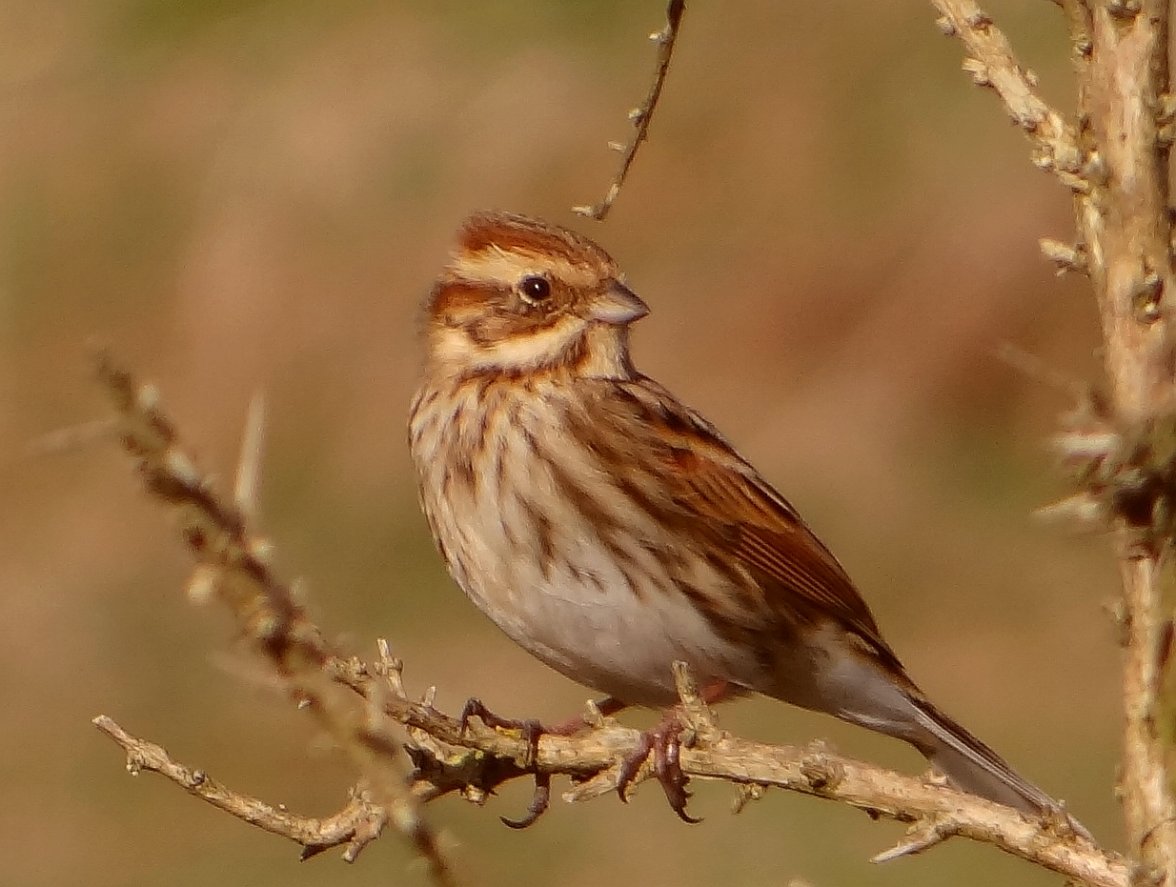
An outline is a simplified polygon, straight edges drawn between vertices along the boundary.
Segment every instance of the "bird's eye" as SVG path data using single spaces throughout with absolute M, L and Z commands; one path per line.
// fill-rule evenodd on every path
M 524 277 L 519 284 L 519 291 L 524 300 L 531 304 L 537 304 L 543 302 L 551 296 L 551 289 L 549 281 L 540 275 Z

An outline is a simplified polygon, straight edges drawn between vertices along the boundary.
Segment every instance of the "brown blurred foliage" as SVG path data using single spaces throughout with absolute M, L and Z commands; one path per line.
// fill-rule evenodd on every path
M 574 224 L 605 243 L 654 310 L 636 336 L 640 365 L 711 417 L 791 497 L 855 574 L 889 638 L 929 693 L 1041 785 L 1065 799 L 1098 836 L 1116 844 L 1117 648 L 1100 604 L 1116 590 L 1106 546 L 1034 524 L 1028 512 L 1063 490 L 1042 444 L 1065 400 L 993 356 L 1009 340 L 1079 378 L 1095 374 L 1096 319 L 1082 281 L 1058 280 L 1037 252 L 1036 237 L 1070 234 L 1068 197 L 1027 162 L 1026 146 L 995 103 L 959 75 L 959 48 L 938 35 L 920 2 L 693 3 L 648 146 L 606 226 L 571 219 L 569 206 L 599 199 L 615 162 L 604 142 L 626 136 L 625 111 L 643 95 L 653 56 L 643 36 L 661 25 L 660 2 L 386 2 L 89 0 L 60 5 L 11 0 L 0 8 L 0 689 L 6 716 L 0 736 L 0 884 L 421 884 L 408 850 L 390 834 L 350 868 L 325 856 L 300 866 L 293 847 L 199 805 L 159 779 L 127 779 L 118 754 L 87 722 L 102 711 L 238 788 L 311 814 L 341 807 L 351 773 L 295 710 L 239 676 L 226 621 L 183 600 L 186 556 L 111 444 L 31 457 L 27 446 L 47 432 L 104 415 L 86 360 L 86 342 L 99 339 L 161 388 L 189 443 L 228 484 L 247 400 L 264 389 L 270 416 L 262 515 L 286 576 L 305 576 L 319 621 L 366 655 L 380 634 L 407 660 L 406 678 L 454 709 L 475 692 L 500 713 L 554 719 L 576 711 L 588 694 L 527 657 L 479 616 L 444 575 L 417 510 L 402 427 L 417 365 L 416 312 L 458 222 L 471 208 L 500 207 Z M 707 822 L 684 827 L 649 786 L 624 810 L 612 799 L 555 809 L 530 833 L 507 832 L 494 814 L 520 815 L 527 795 L 520 785 L 481 811 L 450 798 L 431 807 L 469 883 L 591 885 L 606 871 L 649 883 L 819 884 L 1052 884 L 1055 879 L 985 848 L 955 843 L 880 869 L 866 863 L 899 829 L 836 806 L 776 793 L 731 818 L 731 787 L 697 785 L 694 808 Z M 749 700 L 722 710 L 723 726 L 772 742 L 826 736 L 841 751 L 914 771 L 922 764 L 904 747 L 780 705 Z M 991 7 L 1054 98 L 1068 108 L 1065 35 L 1052 5 L 1003 1 Z

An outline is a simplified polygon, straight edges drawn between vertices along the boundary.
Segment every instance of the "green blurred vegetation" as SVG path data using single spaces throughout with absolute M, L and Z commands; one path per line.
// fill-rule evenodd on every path
M 424 883 L 406 848 L 390 834 L 349 869 L 328 856 L 298 865 L 294 848 L 202 806 L 158 778 L 127 779 L 117 751 L 87 724 L 100 711 L 240 789 L 312 814 L 340 807 L 351 773 L 297 712 L 240 676 L 227 619 L 183 600 L 188 559 L 111 445 L 28 457 L 30 440 L 105 413 L 86 366 L 87 342 L 103 341 L 157 385 L 203 465 L 229 482 L 246 402 L 261 388 L 270 406 L 263 517 L 285 575 L 304 577 L 321 624 L 365 655 L 382 634 L 407 661 L 406 679 L 454 710 L 474 692 L 500 713 L 558 719 L 578 709 L 587 694 L 530 659 L 488 626 L 444 576 L 417 511 L 402 426 L 417 367 L 416 314 L 458 221 L 474 207 L 503 207 L 578 225 L 608 246 L 654 311 L 635 337 L 639 364 L 709 415 L 793 499 L 856 575 L 890 639 L 930 694 L 1114 844 L 1120 831 L 1110 787 L 1117 750 L 1117 650 L 1100 605 L 1116 588 L 1104 545 L 1033 525 L 1028 512 L 1061 491 L 1042 443 L 1064 401 L 993 357 L 1010 340 L 1077 377 L 1095 376 L 1096 320 L 1081 282 L 1055 279 L 1034 241 L 1071 232 L 1067 195 L 1028 163 L 1026 146 L 994 101 L 959 74 L 960 47 L 938 36 L 924 3 L 692 3 L 659 115 L 627 189 L 605 227 L 572 220 L 567 207 L 599 198 L 616 161 L 604 143 L 626 136 L 625 111 L 643 95 L 653 56 L 645 35 L 661 25 L 660 2 L 318 2 L 110 0 L 51 5 L 13 0 L 0 7 L 0 682 L 7 718 L 0 740 L 0 884 L 255 885 Z M 707 821 L 688 830 L 649 786 L 626 809 L 607 798 L 574 809 L 561 804 L 524 835 L 502 829 L 496 814 L 519 815 L 526 787 L 512 787 L 482 811 L 448 798 L 431 808 L 470 884 L 591 885 L 604 874 L 651 884 L 924 884 L 1057 883 L 1017 862 L 960 842 L 879 869 L 865 862 L 899 831 L 837 806 L 776 794 L 731 818 L 729 787 L 697 785 L 696 809 Z M 922 765 L 909 749 L 780 705 L 751 700 L 722 710 L 725 726 L 768 741 L 828 737 L 840 750 L 915 771 Z M 1067 97 L 1066 45 L 1055 8 L 1006 0 L 991 5 L 1059 103 Z

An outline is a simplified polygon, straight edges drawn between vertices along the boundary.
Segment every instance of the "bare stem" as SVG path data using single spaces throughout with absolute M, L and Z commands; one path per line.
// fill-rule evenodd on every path
M 127 755 L 127 769 L 134 775 L 144 770 L 159 773 L 192 795 L 233 816 L 267 831 L 294 841 L 303 847 L 303 857 L 307 858 L 329 848 L 346 845 L 344 858 L 353 862 L 364 846 L 379 836 L 387 818 L 385 810 L 372 804 L 362 791 L 354 791 L 346 806 L 335 815 L 325 818 L 299 816 L 228 788 L 202 770 L 192 769 L 176 761 L 160 746 L 132 735 L 107 716 L 97 716 L 93 722 L 96 727 L 122 747 Z
M 1168 89 L 1168 3 L 1162 0 L 1132 4 L 1112 2 L 1092 5 L 1093 49 L 1081 95 L 1080 115 L 1088 122 L 1085 138 L 1098 175 L 1092 178 L 1092 192 L 1077 201 L 1079 228 L 1090 258 L 1091 277 L 1102 321 L 1111 404 L 1118 421 L 1129 426 L 1144 424 L 1172 410 L 1174 375 L 1169 295 L 1176 292 L 1170 258 L 1171 223 L 1168 206 L 1168 145 L 1159 138 L 1158 114 Z M 1124 597 L 1126 637 L 1123 678 L 1125 717 L 1121 788 L 1130 846 L 1142 865 L 1140 883 L 1176 884 L 1176 805 L 1172 796 L 1164 744 L 1156 726 L 1162 638 L 1168 618 L 1161 603 L 1160 559 L 1169 542 L 1150 533 L 1154 508 L 1119 507 L 1114 520 Z
M 685 0 L 669 0 L 666 11 L 667 25 L 650 37 L 658 44 L 657 62 L 655 73 L 648 92 L 642 104 L 631 111 L 628 118 L 635 129 L 626 145 L 615 145 L 622 155 L 620 164 L 603 200 L 597 204 L 573 206 L 573 212 L 600 221 L 604 220 L 618 196 L 633 163 L 640 145 L 644 142 L 668 72 L 685 8 Z
M 137 459 L 139 471 L 148 492 L 177 510 L 182 534 L 198 563 L 189 587 L 189 596 L 196 602 L 218 599 L 233 612 L 243 635 L 270 666 L 280 686 L 311 711 L 318 722 L 353 759 L 367 782 L 371 799 L 418 850 L 427 863 L 432 881 L 441 887 L 456 883 L 434 835 L 421 814 L 420 803 L 408 789 L 408 763 L 379 725 L 369 723 L 371 703 L 331 678 L 328 668 L 339 659 L 286 586 L 269 570 L 269 545 L 251 533 L 241 510 L 222 500 L 179 444 L 174 425 L 159 408 L 156 389 L 139 385 L 104 354 L 98 356 L 98 376 L 117 409 L 122 446 Z M 254 474 L 258 444 L 246 442 L 243 475 Z M 254 427 L 246 438 L 259 442 L 260 428 Z M 261 425 L 258 411 L 251 425 Z M 243 488 L 253 489 L 251 480 Z

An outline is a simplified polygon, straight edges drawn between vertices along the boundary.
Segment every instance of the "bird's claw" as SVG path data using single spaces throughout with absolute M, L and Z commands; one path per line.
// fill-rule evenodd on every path
M 513 820 L 506 817 L 499 817 L 503 824 L 513 829 L 521 830 L 529 827 L 534 824 L 543 813 L 547 810 L 550 798 L 550 791 L 551 773 L 537 772 L 535 776 L 535 790 L 531 801 L 528 806 L 526 815 L 518 820 Z
M 462 710 L 459 718 L 461 735 L 466 734 L 469 728 L 469 720 L 477 716 L 488 728 L 518 731 L 525 744 L 525 750 L 521 765 L 524 770 L 533 767 L 538 753 L 538 743 L 541 736 L 549 732 L 536 719 L 516 720 L 503 718 L 493 713 L 478 698 L 469 698 Z
M 552 732 L 561 732 L 557 727 L 555 731 L 547 730 L 537 719 L 517 720 L 503 718 L 493 713 L 478 698 L 469 698 L 459 715 L 461 734 L 468 732 L 470 718 L 477 717 L 489 728 L 519 731 L 526 747 L 520 766 L 524 769 L 533 769 L 538 755 L 538 744 L 542 735 Z M 522 819 L 514 820 L 500 816 L 501 821 L 507 826 L 514 829 L 524 829 L 534 824 L 548 808 L 550 796 L 551 773 L 536 771 L 534 794 Z
M 636 748 L 621 760 L 617 790 L 622 801 L 627 802 L 627 790 L 652 754 L 652 772 L 661 785 L 672 810 L 685 822 L 695 824 L 702 821 L 686 813 L 686 807 L 691 794 L 686 788 L 688 778 L 681 768 L 680 761 L 681 741 L 679 735 L 683 726 L 677 715 L 672 713 L 664 718 L 660 724 L 642 733 Z

